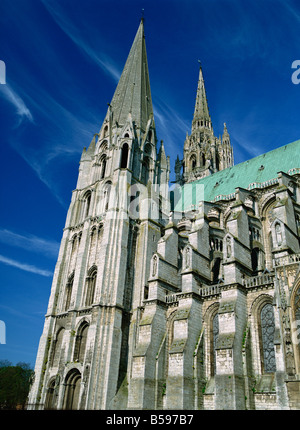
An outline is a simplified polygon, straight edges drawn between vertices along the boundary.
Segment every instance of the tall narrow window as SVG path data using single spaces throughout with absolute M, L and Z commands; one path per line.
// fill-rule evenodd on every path
M 101 172 L 100 179 L 103 179 L 105 177 L 106 169 L 107 159 L 106 155 L 103 155 L 101 158 Z
M 221 258 L 219 257 L 217 257 L 214 262 L 212 269 L 212 281 L 213 283 L 217 283 L 219 280 L 220 272 L 221 262 Z
M 70 306 L 72 293 L 74 277 L 74 274 L 72 274 L 69 278 L 67 284 L 66 283 L 65 297 L 64 310 L 66 311 L 68 310 Z
M 211 355 L 210 353 L 211 361 L 211 376 L 214 376 L 216 373 L 216 350 L 217 342 L 219 334 L 219 324 L 218 313 L 216 313 L 213 318 L 212 320 L 211 327 Z
M 55 397 L 54 392 L 55 384 L 55 380 L 52 380 L 49 384 L 47 391 L 46 399 L 45 404 L 45 409 L 48 410 L 54 409 L 54 403 Z
M 294 320 L 293 324 L 294 330 L 294 337 L 295 335 L 294 343 L 296 343 L 297 344 L 299 353 L 300 353 L 300 286 L 295 293 L 293 304 Z
M 104 192 L 104 203 L 103 208 L 105 212 L 108 210 L 109 204 L 110 193 L 112 185 L 111 182 L 107 182 L 105 185 Z
M 89 275 L 86 280 L 86 298 L 85 305 L 88 306 L 92 305 L 92 304 L 94 300 L 95 290 L 97 274 L 97 270 L 98 269 L 94 268 L 90 271 Z
M 81 380 L 81 376 L 80 372 L 76 369 L 73 369 L 75 370 L 70 371 L 66 378 L 66 382 L 65 385 L 66 387 L 64 401 L 64 409 L 73 410 L 75 410 L 79 409 L 79 400 L 80 390 Z
M 91 197 L 91 193 L 90 191 L 86 193 L 85 198 L 85 213 L 84 218 L 88 217 L 90 210 Z
M 276 367 L 274 345 L 274 339 L 275 327 L 273 307 L 269 302 L 268 304 L 264 305 L 260 312 L 261 332 L 262 355 L 263 369 L 264 373 L 271 373 L 276 371 Z
M 251 255 L 252 271 L 256 274 L 258 269 L 259 257 L 259 250 L 258 248 L 254 248 L 253 250 L 252 248 Z
M 127 143 L 124 143 L 121 152 L 121 168 L 127 168 L 128 160 L 128 154 L 129 148 Z
M 146 185 L 147 185 L 149 178 L 149 158 L 147 157 L 146 156 L 142 164 L 142 174 L 141 181 Z
M 89 326 L 87 322 L 84 322 L 79 328 L 76 337 L 74 351 L 74 361 L 76 361 L 83 362 L 85 354 L 87 338 L 88 328 Z
M 64 332 L 64 328 L 61 328 L 57 333 L 55 339 L 53 343 L 52 351 L 51 364 L 53 367 L 57 367 L 59 365 L 59 361 L 61 352 L 61 349 Z

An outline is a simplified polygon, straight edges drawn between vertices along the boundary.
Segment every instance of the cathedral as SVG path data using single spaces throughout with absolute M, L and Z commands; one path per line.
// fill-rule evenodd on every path
M 158 144 L 152 102 L 143 23 L 142 19 L 114 94 L 99 132 L 95 134 L 88 148 L 83 149 L 76 188 L 73 192 L 64 228 L 43 329 L 36 358 L 35 375 L 28 398 L 28 409 L 109 410 L 253 410 L 300 409 L 300 168 L 300 139 L 235 166 L 229 131 L 225 123 L 222 136 L 215 137 L 209 109 L 202 67 L 195 90 L 196 102 L 190 130 L 183 144 L 183 154 L 175 161 L 175 183 L 169 187 L 170 163 L 162 140 Z

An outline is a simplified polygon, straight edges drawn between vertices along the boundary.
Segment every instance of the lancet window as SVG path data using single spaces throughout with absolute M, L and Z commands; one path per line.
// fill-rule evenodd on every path
M 85 305 L 88 306 L 92 305 L 92 304 L 94 300 L 95 290 L 97 274 L 97 270 L 96 267 L 92 267 L 94 268 L 91 268 L 88 275 L 86 279 L 86 294 Z
M 72 293 L 74 277 L 74 272 L 68 279 L 65 290 L 64 310 L 65 311 L 67 311 L 68 310 L 70 306 Z
M 60 328 L 56 334 L 56 336 L 53 342 L 51 357 L 51 364 L 53 367 L 57 367 L 59 365 L 59 361 L 61 352 L 62 342 L 64 334 L 64 328 Z
M 215 375 L 216 371 L 216 350 L 217 342 L 219 334 L 219 324 L 218 313 L 215 313 L 214 317 L 212 318 L 211 325 L 211 376 Z
M 260 315 L 261 341 L 261 357 L 263 366 L 262 367 L 264 373 L 271 373 L 276 371 L 275 353 L 274 346 L 274 339 L 275 327 L 273 307 L 271 303 L 267 303 L 261 308 Z
M 124 143 L 122 147 L 121 154 L 121 163 L 120 167 L 123 168 L 127 168 L 128 162 L 128 156 L 129 148 L 127 143 Z
M 83 362 L 85 354 L 87 338 L 88 330 L 89 326 L 87 322 L 86 321 L 81 324 L 81 325 L 78 330 L 76 337 L 74 351 L 74 361 Z
M 105 177 L 106 171 L 107 160 L 107 156 L 105 154 L 101 157 L 100 162 L 100 167 L 101 165 L 100 169 L 101 173 L 100 174 L 100 179 L 103 179 Z
M 79 409 L 79 399 L 81 380 L 81 376 L 80 372 L 76 369 L 72 369 L 68 374 L 66 378 L 65 386 L 66 388 L 64 400 L 64 409 L 72 410 L 76 410 Z

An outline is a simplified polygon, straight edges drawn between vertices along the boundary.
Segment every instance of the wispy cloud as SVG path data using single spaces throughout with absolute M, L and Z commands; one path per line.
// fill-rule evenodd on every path
M 47 240 L 33 235 L 23 235 L 4 229 L 0 229 L 0 241 L 9 245 L 21 248 L 32 252 L 41 253 L 47 256 L 52 257 L 57 257 L 58 252 L 59 248 L 59 243 L 55 241 L 51 240 Z
M 12 307 L 10 306 L 0 304 L 0 309 L 6 313 L 8 313 L 15 317 L 20 321 L 24 321 L 24 318 L 29 319 L 35 319 L 37 318 L 33 315 L 39 315 L 36 313 L 37 312 L 28 314 Z M 41 316 L 43 313 L 44 312 L 40 312 Z
M 186 132 L 190 130 L 191 125 L 186 120 L 181 117 L 176 109 L 172 107 L 167 103 L 160 100 L 153 106 L 155 121 L 160 134 L 164 137 L 164 141 L 170 152 L 180 151 L 181 153 L 182 147 L 182 142 L 185 138 Z
M 43 276 L 48 277 L 50 277 L 54 274 L 50 271 L 41 269 L 35 266 L 24 263 L 22 263 L 16 260 L 8 258 L 4 256 L 0 255 L 0 262 L 7 265 L 18 268 L 19 269 L 28 272 L 34 273 Z
M 101 53 L 93 49 L 91 45 L 79 35 L 78 30 L 70 21 L 60 10 L 59 5 L 54 5 L 46 0 L 42 0 L 44 5 L 55 21 L 59 26 L 76 45 L 92 60 L 98 65 L 100 66 L 102 70 L 108 74 L 113 78 L 115 82 L 118 82 L 121 74 L 121 72 L 116 65 L 110 56 L 109 56 L 103 52 Z
M 31 112 L 27 106 L 26 105 L 23 99 L 13 90 L 9 84 L 5 84 L 0 86 L 0 93 L 9 103 L 15 107 L 18 120 L 17 126 L 19 126 L 23 120 L 27 120 L 31 122 L 33 122 L 33 117 Z
M 36 139 L 30 139 L 24 146 L 24 135 L 20 136 L 15 136 L 10 139 L 10 144 L 34 171 L 38 177 L 49 189 L 62 206 L 65 208 L 66 204 L 62 196 L 59 187 L 59 175 L 56 175 L 52 172 L 57 172 L 57 168 L 72 159 L 79 161 L 83 146 L 92 139 L 92 130 L 96 131 L 97 120 L 94 114 L 91 112 L 88 119 L 83 118 L 84 114 L 77 116 L 54 98 L 42 87 L 32 83 L 32 90 L 26 96 L 34 110 L 37 112 L 36 122 L 39 126 L 34 132 L 37 137 Z M 39 127 L 45 123 L 45 127 Z

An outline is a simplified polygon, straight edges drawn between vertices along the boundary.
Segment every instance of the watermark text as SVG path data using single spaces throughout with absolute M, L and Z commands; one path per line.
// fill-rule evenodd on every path
M 0 344 L 6 344 L 6 326 L 4 322 L 5 321 L 0 320 Z
M 4 61 L 2 60 L 0 60 L 0 84 L 6 84 L 6 66 Z
M 294 60 L 291 67 L 292 69 L 296 69 L 293 73 L 291 78 L 292 82 L 292 83 L 296 85 L 300 83 L 300 60 Z

